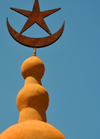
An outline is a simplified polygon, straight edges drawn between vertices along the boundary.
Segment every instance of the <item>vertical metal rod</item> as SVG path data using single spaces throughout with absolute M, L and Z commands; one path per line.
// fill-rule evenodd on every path
M 33 56 L 36 56 L 36 48 L 34 46 L 33 51 Z

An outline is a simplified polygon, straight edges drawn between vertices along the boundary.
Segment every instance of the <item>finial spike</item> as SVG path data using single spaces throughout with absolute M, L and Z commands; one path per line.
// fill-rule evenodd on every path
M 33 50 L 33 56 L 36 56 L 36 47 L 34 47 Z

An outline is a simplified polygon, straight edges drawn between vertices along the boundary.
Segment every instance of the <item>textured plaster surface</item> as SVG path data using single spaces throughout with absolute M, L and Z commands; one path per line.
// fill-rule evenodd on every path
M 48 107 L 49 103 L 49 96 L 47 91 L 41 84 L 41 78 L 43 77 L 45 69 L 43 62 L 37 57 L 36 56 L 32 56 L 25 60 L 22 65 L 21 70 L 22 75 L 25 80 L 25 82 L 24 86 L 19 92 L 17 96 L 17 101 L 16 99 L 18 109 L 19 111 L 19 123 L 12 126 L 7 129 L 0 135 L 0 139 L 65 139 L 61 132 L 46 122 L 46 111 Z

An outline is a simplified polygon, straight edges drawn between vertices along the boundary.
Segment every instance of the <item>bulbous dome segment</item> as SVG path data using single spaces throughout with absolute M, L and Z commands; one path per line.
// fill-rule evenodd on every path
M 0 139 L 65 139 L 65 138 L 61 132 L 59 131 L 54 127 L 47 123 L 39 121 L 26 121 L 28 122 L 23 122 L 12 126 L 7 129 L 2 133 L 0 137 L 2 138 Z
M 45 111 L 47 110 L 49 102 L 49 98 L 47 90 L 42 86 L 38 84 L 29 84 L 25 86 L 23 86 L 25 87 L 21 89 L 17 96 L 17 106 L 19 110 L 20 111 L 27 107 L 42 109 Z
M 41 80 L 42 76 L 43 77 L 45 69 L 43 62 L 37 57 L 36 56 L 32 56 L 30 57 L 24 61 L 22 65 L 21 70 L 22 75 L 25 80 L 25 82 L 24 86 L 20 91 L 18 94 L 17 99 L 17 105 L 19 112 L 19 123 L 22 122 L 33 120 L 38 120 L 46 122 L 47 121 L 46 116 L 46 111 L 48 107 L 49 102 L 49 98 L 48 93 L 44 87 L 42 87 Z
M 43 77 L 45 69 L 43 62 L 37 57 L 35 56 L 31 56 L 33 57 L 30 57 L 24 61 L 21 68 L 21 72 L 24 79 L 26 79 L 28 76 L 32 76 L 37 77 L 41 79 Z

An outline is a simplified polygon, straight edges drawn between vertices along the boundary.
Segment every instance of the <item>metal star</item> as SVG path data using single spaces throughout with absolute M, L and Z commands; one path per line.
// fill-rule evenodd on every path
M 25 24 L 20 33 L 21 34 L 25 31 L 35 23 L 36 23 L 42 28 L 49 34 L 51 35 L 51 33 L 45 22 L 43 18 L 44 18 L 52 14 L 61 9 L 61 8 L 54 9 L 46 11 L 40 12 L 40 9 L 38 0 L 35 0 L 34 5 L 32 11 L 33 12 L 29 11 L 15 8 L 10 8 L 13 10 L 27 17 L 28 17 L 28 19 Z

